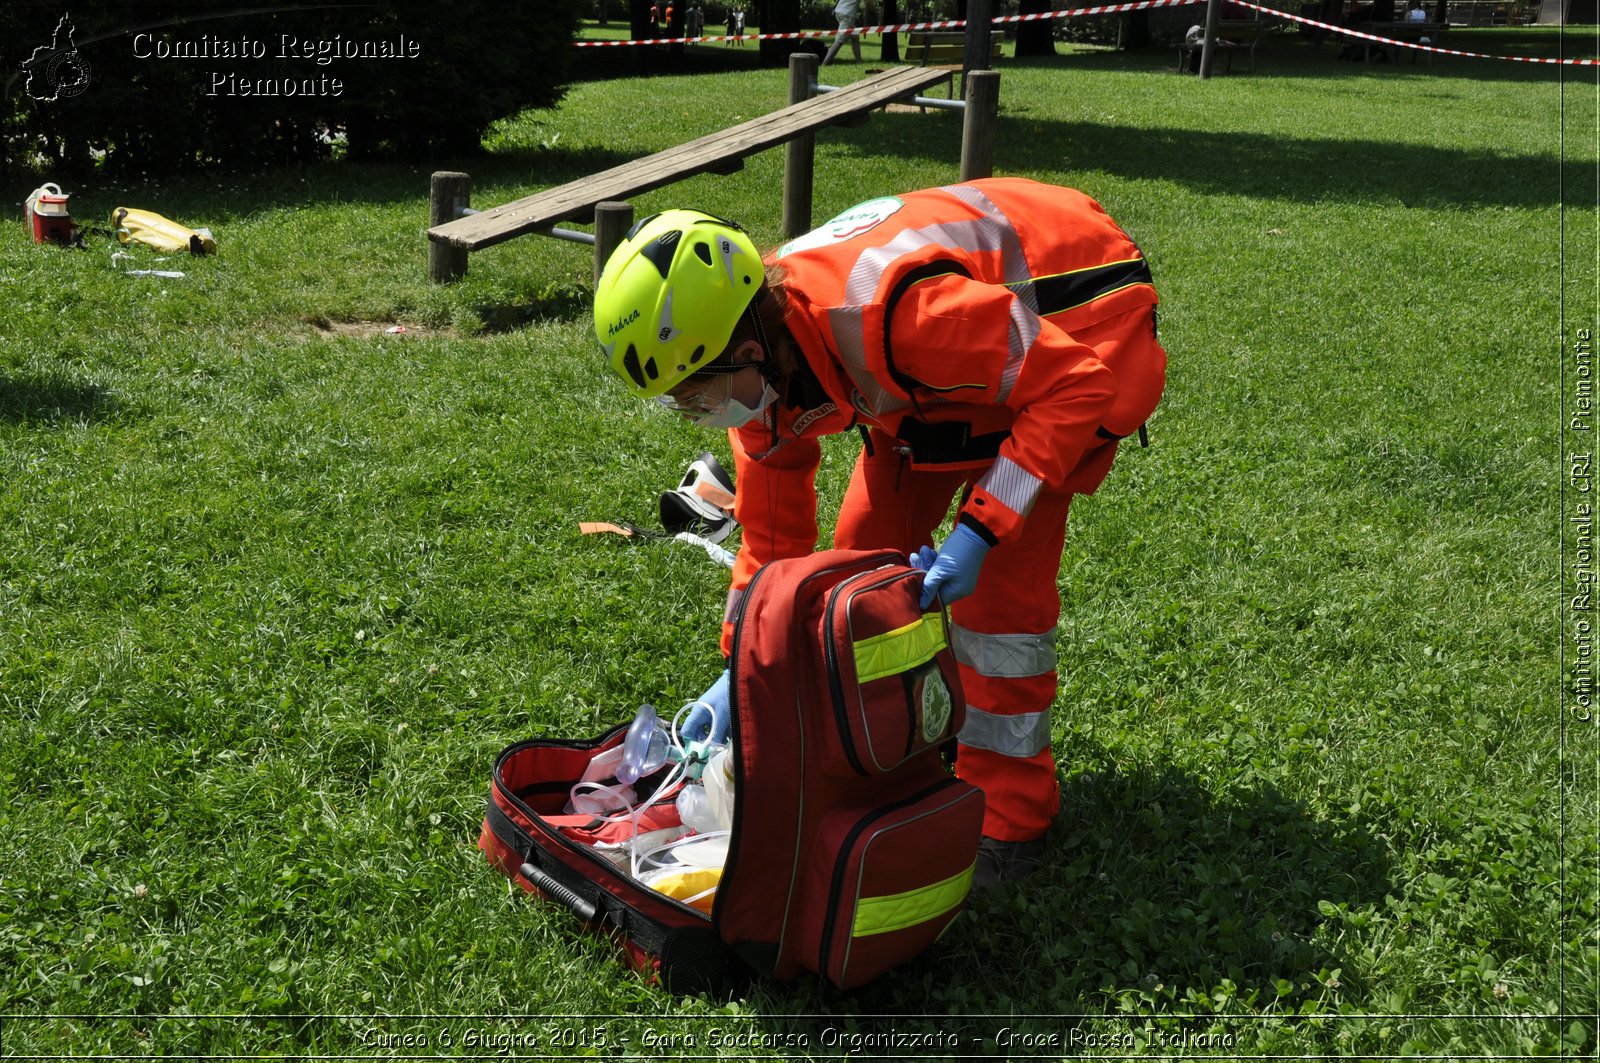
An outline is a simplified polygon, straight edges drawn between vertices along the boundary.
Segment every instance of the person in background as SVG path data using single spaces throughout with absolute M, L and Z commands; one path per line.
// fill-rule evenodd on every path
M 1112 466 L 1119 440 L 1142 429 L 1164 388 L 1166 356 L 1155 333 L 1156 292 L 1141 250 L 1099 205 L 1081 191 L 1001 177 L 871 199 L 763 257 L 739 225 L 701 212 L 674 209 L 642 220 L 610 257 L 595 290 L 595 328 L 610 365 L 629 390 L 705 427 L 726 430 L 736 465 L 736 512 L 743 531 L 724 619 L 722 651 L 726 657 L 742 591 L 762 564 L 816 549 L 820 436 L 857 431 L 864 442 L 837 516 L 833 546 L 844 549 L 895 548 L 924 572 L 921 606 L 950 605 L 951 636 L 966 699 L 965 723 L 958 736 L 956 771 L 985 793 L 986 813 L 974 884 L 986 888 L 1029 874 L 1041 860 L 1059 803 L 1050 714 L 1057 690 L 1055 635 L 1061 604 L 1057 586 L 1071 497 L 1095 491 Z M 727 723 L 730 677 L 726 669 L 688 715 L 681 733 L 692 739 Z M 957 497 L 957 517 L 937 550 L 930 544 Z
M 861 59 L 861 47 L 859 35 L 850 32 L 855 25 L 859 11 L 861 0 L 839 0 L 833 12 L 837 21 L 838 31 L 821 64 L 826 67 L 835 57 L 847 38 L 853 50 L 853 57 L 858 63 Z

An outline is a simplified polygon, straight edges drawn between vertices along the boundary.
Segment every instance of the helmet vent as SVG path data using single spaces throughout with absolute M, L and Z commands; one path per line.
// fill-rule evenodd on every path
M 691 365 L 699 363 L 706 353 L 706 349 L 704 345 L 699 345 L 691 354 L 688 361 Z
M 634 223 L 627 232 L 624 239 L 626 241 L 631 241 L 647 225 L 659 217 L 661 212 L 657 212 L 649 215 Z
M 646 384 L 640 365 L 636 346 L 630 343 L 624 353 L 622 360 L 623 367 L 637 387 L 644 388 Z
M 659 372 L 655 358 L 651 356 L 644 364 L 644 368 L 646 373 L 652 381 L 659 379 Z
M 656 267 L 663 280 L 667 280 L 681 234 L 676 231 L 669 231 L 647 244 L 640 250 L 640 254 Z
M 705 264 L 709 266 L 713 264 L 713 259 L 709 245 L 703 241 L 697 241 L 694 246 L 694 252 L 699 259 Z

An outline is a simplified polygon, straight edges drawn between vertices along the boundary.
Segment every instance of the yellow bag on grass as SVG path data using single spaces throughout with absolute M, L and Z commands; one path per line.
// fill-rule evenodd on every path
M 124 245 L 137 242 L 167 253 L 187 252 L 197 256 L 216 253 L 215 240 L 208 229 L 191 229 L 154 212 L 118 206 L 113 212 L 112 218 L 118 241 Z

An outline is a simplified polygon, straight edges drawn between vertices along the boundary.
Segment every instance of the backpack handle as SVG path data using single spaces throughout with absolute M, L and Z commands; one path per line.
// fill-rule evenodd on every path
M 543 893 L 567 907 L 586 924 L 596 923 L 598 913 L 596 905 L 584 899 L 576 892 L 561 883 L 552 876 L 536 867 L 530 862 L 524 862 L 519 869 L 519 873 Z

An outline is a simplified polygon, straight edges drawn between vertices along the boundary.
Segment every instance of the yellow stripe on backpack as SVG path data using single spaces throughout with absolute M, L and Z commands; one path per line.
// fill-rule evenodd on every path
M 902 627 L 854 642 L 853 650 L 858 682 L 864 685 L 876 679 L 911 670 L 932 659 L 947 645 L 942 611 L 933 611 Z

